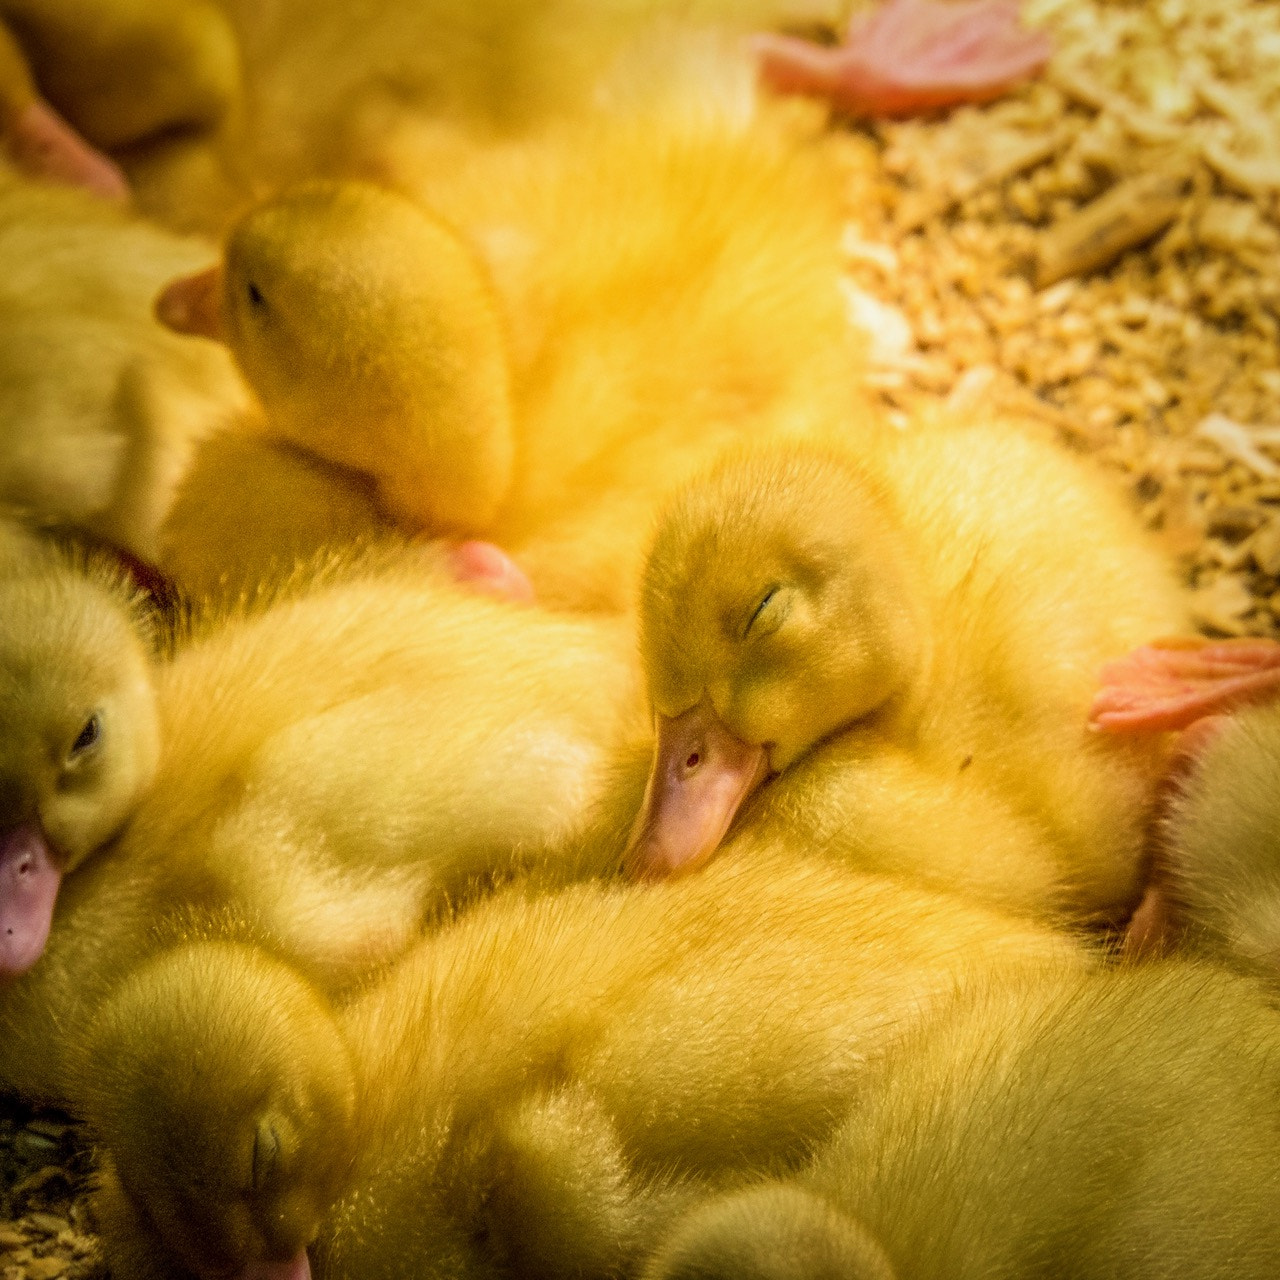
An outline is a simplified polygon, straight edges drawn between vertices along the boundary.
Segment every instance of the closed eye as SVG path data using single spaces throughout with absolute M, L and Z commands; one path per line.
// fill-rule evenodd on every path
M 753 627 L 777 593 L 779 587 L 770 588 L 758 605 L 747 623 L 743 633 L 744 638 L 749 635 Z

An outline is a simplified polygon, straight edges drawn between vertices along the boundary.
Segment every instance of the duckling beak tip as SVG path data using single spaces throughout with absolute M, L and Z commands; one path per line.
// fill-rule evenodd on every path
M 692 871 L 706 862 L 717 849 L 742 804 L 764 780 L 769 770 L 766 748 L 744 742 L 730 732 L 706 701 L 677 717 L 659 717 L 653 763 L 641 811 L 637 816 L 624 858 L 625 871 L 635 879 L 662 879 Z
M 221 266 L 215 266 L 200 272 L 173 280 L 160 292 L 155 303 L 155 316 L 159 323 L 176 332 L 221 341 L 226 338 L 221 311 L 223 284 L 223 271 Z
M 5 128 L 5 140 L 8 152 L 17 166 L 29 175 L 83 188 L 111 202 L 126 203 L 131 194 L 127 179 L 117 165 L 83 138 L 46 102 L 36 98 L 16 112 Z
M 30 969 L 44 952 L 62 875 L 41 832 L 36 825 L 28 823 L 9 832 L 0 842 L 0 977 L 17 977 Z

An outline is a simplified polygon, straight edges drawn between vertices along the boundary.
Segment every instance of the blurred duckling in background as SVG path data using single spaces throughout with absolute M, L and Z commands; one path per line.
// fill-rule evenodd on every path
M 82 138 L 38 93 L 24 53 L 10 31 L 0 21 L 0 137 L 4 151 L 17 168 L 29 176 L 83 187 L 109 200 L 124 201 L 129 195 L 127 181 L 117 165 Z
M 748 127 L 715 115 L 574 123 L 519 144 L 481 149 L 438 134 L 417 153 L 406 143 L 389 167 L 430 206 L 366 184 L 308 185 L 256 209 L 231 232 L 222 270 L 177 282 L 161 295 L 159 314 L 180 331 L 224 336 L 264 407 L 267 432 L 329 461 L 372 476 L 384 511 L 404 526 L 497 541 L 524 565 L 544 601 L 574 607 L 619 609 L 630 605 L 652 508 L 675 483 L 735 439 L 857 422 L 862 409 L 855 383 L 858 347 L 837 288 L 841 181 L 816 142 L 806 147 L 764 122 Z
M 0 499 L 46 519 L 84 529 L 152 562 L 157 555 L 157 533 L 194 441 L 225 419 L 246 413 L 251 401 L 226 352 L 212 343 L 176 336 L 156 323 L 150 310 L 156 288 L 174 273 L 209 261 L 210 249 L 201 241 L 173 236 L 84 193 L 0 177 Z
M 644 1280 L 878 1280 L 936 1277 L 960 1280 L 1009 1280 L 1045 1272 L 1091 1280 L 1103 1277 L 1265 1280 L 1280 1268 L 1280 1227 L 1273 1209 L 1280 1180 L 1276 1075 L 1280 1067 L 1280 1021 L 1269 996 L 1256 984 L 1205 965 L 1182 962 L 1091 972 L 1044 972 L 1012 980 L 1004 974 L 966 984 L 952 1005 L 895 1044 L 869 1069 L 844 1128 L 798 1176 L 760 1183 L 700 1204 L 677 1223 L 642 1273 Z
M 150 619 L 140 594 L 112 559 L 76 553 L 41 540 L 22 525 L 5 518 L 0 537 L 0 765 L 0 979 L 25 971 L 37 960 L 45 944 L 61 880 L 121 829 L 155 776 L 159 757 L 159 718 L 151 676 Z
M 589 883 L 547 895 L 510 885 L 418 945 L 390 974 L 333 1017 L 295 973 L 235 938 L 197 933 L 136 969 L 80 1028 L 72 1099 L 97 1130 L 109 1154 L 100 1219 L 112 1273 L 151 1280 L 214 1273 L 245 1275 L 527 1277 L 628 1275 L 683 1202 L 799 1160 L 831 1133 L 873 1060 L 924 1013 L 948 999 L 962 973 L 1091 963 L 1067 937 L 959 901 L 768 849 L 717 864 L 695 882 L 640 887 Z
M 41 830 L 58 859 L 86 860 L 64 879 L 43 959 L 33 914 L 30 944 L 9 969 L 30 971 L 0 988 L 0 1081 L 31 1096 L 59 1097 L 65 1029 L 136 959 L 154 949 L 157 914 L 184 906 L 235 910 L 263 939 L 329 990 L 337 990 L 408 947 L 426 922 L 529 864 L 544 864 L 552 882 L 610 870 L 577 846 L 578 829 L 602 817 L 626 831 L 610 807 L 625 743 L 647 741 L 630 634 L 621 624 L 568 618 L 484 597 L 451 581 L 472 551 L 408 547 L 311 566 L 274 592 L 193 627 L 172 656 L 149 667 L 129 634 L 130 604 L 87 583 L 29 589 L 30 607 L 0 613 L 1 654 L 13 691 L 0 706 L 5 750 L 0 795 L 11 797 L 10 830 Z M 134 773 L 105 770 L 136 739 Z M 628 804 L 637 805 L 644 773 L 634 769 Z
M 211 225 L 200 204 L 228 183 L 215 142 L 236 123 L 242 96 L 240 58 L 234 33 L 219 5 L 210 0 L 2 0 L 0 18 L 16 41 L 0 55 L 0 69 L 16 60 L 75 133 L 42 108 L 10 121 L 5 133 L 11 149 L 38 169 L 77 181 L 111 196 L 126 192 L 117 164 L 127 170 L 141 209 L 187 227 Z M 0 82 L 18 83 L 15 73 L 0 73 Z M 197 206 L 184 212 L 187 199 Z
M 659 877 L 697 868 L 733 832 L 804 832 L 813 844 L 875 871 L 899 873 L 1015 908 L 1120 922 L 1137 902 L 1142 874 L 1144 835 L 1163 758 L 1161 741 L 1125 742 L 1093 735 L 1085 723 L 1099 668 L 1154 626 L 1170 632 L 1188 625 L 1173 575 L 1116 494 L 1061 451 L 1008 428 L 940 423 L 866 439 L 858 456 L 839 445 L 798 444 L 744 451 L 692 483 L 666 509 L 645 568 L 641 604 L 641 649 L 657 724 L 657 744 L 646 798 L 627 856 L 633 874 Z

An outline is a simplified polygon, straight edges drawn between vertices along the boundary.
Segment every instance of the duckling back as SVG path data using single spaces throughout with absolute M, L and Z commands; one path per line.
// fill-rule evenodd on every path
M 677 1226 L 644 1273 L 649 1278 L 748 1276 L 776 1280 L 798 1276 L 892 1276 L 1017 1277 L 1043 1269 L 1076 1277 L 1268 1276 L 1280 1261 L 1280 1234 L 1271 1208 L 1277 1184 L 1275 1077 L 1280 1031 L 1274 1010 L 1257 985 L 1202 965 L 1183 963 L 1126 970 L 983 980 L 964 989 L 941 1019 L 925 1022 L 877 1063 L 839 1135 L 799 1175 L 785 1182 L 768 1182 L 698 1207 Z M 795 1270 L 796 1255 L 812 1259 L 804 1273 Z

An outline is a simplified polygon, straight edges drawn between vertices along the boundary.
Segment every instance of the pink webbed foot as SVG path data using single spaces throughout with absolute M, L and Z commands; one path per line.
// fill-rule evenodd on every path
M 106 199 L 118 202 L 128 201 L 130 193 L 126 178 L 116 164 L 89 144 L 49 104 L 37 99 L 19 110 L 8 120 L 4 132 L 4 140 L 8 153 L 17 166 L 30 175 L 84 188 Z
M 1280 643 L 1261 639 L 1214 641 L 1178 638 L 1154 642 L 1105 667 L 1101 675 L 1102 687 L 1092 705 L 1089 719 L 1092 727 L 1115 734 L 1140 734 L 1184 729 L 1204 717 L 1221 713 L 1280 694 Z
M 798 38 L 769 34 L 756 37 L 763 80 L 774 90 L 828 98 L 838 108 L 862 115 L 899 116 L 998 97 L 1016 83 L 1039 71 L 1052 55 L 1052 45 L 1047 34 L 1020 26 L 1020 0 L 889 0 L 873 13 L 854 19 L 843 45 L 831 49 Z
M 454 579 L 484 593 L 519 603 L 531 603 L 536 599 L 532 583 L 524 571 L 508 554 L 492 543 L 480 541 L 466 541 L 448 549 L 448 564 Z

